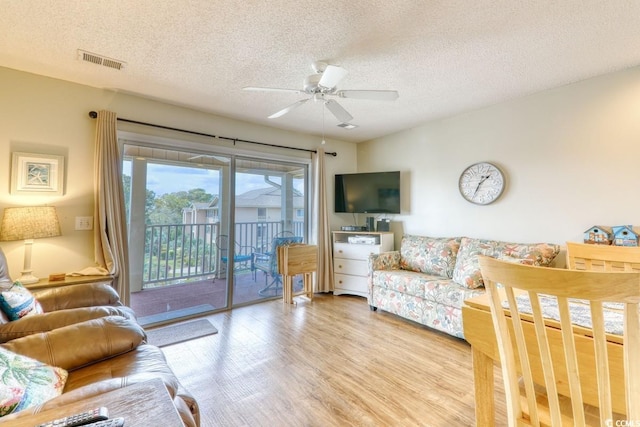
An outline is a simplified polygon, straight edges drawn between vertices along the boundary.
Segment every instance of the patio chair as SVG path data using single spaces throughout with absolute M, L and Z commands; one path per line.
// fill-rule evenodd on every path
M 303 242 L 303 238 L 300 236 L 286 236 L 282 237 L 274 237 L 271 246 L 270 251 L 263 253 L 255 253 L 254 260 L 255 269 L 263 271 L 265 274 L 265 287 L 258 291 L 260 296 L 265 296 L 270 289 L 273 289 L 274 295 L 278 295 L 278 288 L 282 286 L 282 279 L 280 274 L 278 274 L 277 261 L 277 248 L 279 247 Z M 269 282 L 269 278 L 271 278 L 271 282 Z
M 236 272 L 246 270 L 250 270 L 254 279 L 256 279 L 256 274 L 254 260 L 255 247 L 249 246 L 241 246 L 238 242 L 234 242 L 234 253 L 233 257 L 234 271 Z M 220 259 L 224 267 L 224 271 L 220 271 L 219 277 L 222 277 L 222 273 L 226 273 L 226 267 L 228 264 L 229 259 L 227 254 L 229 249 L 229 239 L 227 235 L 219 235 L 216 239 L 216 246 L 220 254 Z

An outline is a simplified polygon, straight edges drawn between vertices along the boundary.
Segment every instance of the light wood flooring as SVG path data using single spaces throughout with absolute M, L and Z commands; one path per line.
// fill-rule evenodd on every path
M 265 302 L 206 317 L 219 330 L 217 334 L 162 348 L 170 364 L 183 384 L 197 399 L 201 407 L 202 427 L 219 426 L 475 426 L 472 368 L 469 344 L 465 342 L 382 311 L 371 312 L 364 298 L 319 294 L 311 302 L 297 297 L 298 306 L 284 306 L 281 300 Z M 497 425 L 506 425 L 501 379 L 497 368 L 496 390 Z

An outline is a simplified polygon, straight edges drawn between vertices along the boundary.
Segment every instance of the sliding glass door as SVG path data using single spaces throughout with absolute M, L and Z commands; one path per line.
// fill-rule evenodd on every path
M 226 309 L 233 305 L 244 304 L 282 296 L 281 281 L 275 270 L 272 245 L 275 237 L 294 236 L 299 242 L 306 239 L 308 204 L 306 200 L 308 181 L 308 165 L 256 159 L 209 153 L 200 153 L 126 143 L 124 147 L 123 177 L 129 233 L 131 304 L 144 326 Z
M 216 285 L 215 276 L 219 268 L 215 243 L 219 233 L 220 191 L 225 185 L 224 178 L 228 173 L 231 158 L 223 156 L 205 156 L 201 154 L 131 145 L 124 145 L 123 175 L 129 232 L 129 246 L 131 303 L 142 324 L 152 324 L 226 308 L 228 299 L 226 284 Z
M 239 263 L 234 283 L 233 304 L 241 304 L 269 298 L 282 297 L 282 283 L 277 271 L 274 241 L 278 242 L 278 238 L 301 242 L 306 240 L 307 220 L 307 166 L 303 165 L 242 158 L 235 160 L 234 223 L 236 252 L 242 260 L 247 253 L 254 253 L 250 263 Z M 250 269 L 251 274 L 239 274 Z

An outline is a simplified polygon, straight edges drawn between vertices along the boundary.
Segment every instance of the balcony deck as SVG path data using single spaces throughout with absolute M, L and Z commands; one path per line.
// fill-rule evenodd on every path
M 227 285 L 226 279 L 214 278 L 204 278 L 204 279 L 191 282 L 146 289 L 131 294 L 130 303 L 131 308 L 135 311 L 139 321 L 144 326 L 158 323 L 162 323 L 181 317 L 187 317 L 216 309 L 221 309 L 225 307 L 227 298 L 226 289 Z M 265 287 L 264 273 L 257 271 L 255 280 L 251 271 L 235 273 L 234 305 L 242 305 L 247 303 L 260 301 L 276 297 L 282 297 L 282 288 L 278 287 L 277 294 L 271 289 L 264 295 L 260 295 L 259 291 Z
M 228 242 L 227 236 L 220 233 L 220 223 L 166 224 L 146 225 L 144 252 L 142 257 L 131 262 L 131 275 L 142 278 L 142 291 L 131 293 L 130 304 L 135 311 L 141 324 L 146 325 L 165 323 L 178 318 L 184 318 L 226 308 L 227 304 L 227 284 L 225 279 L 215 277 L 226 272 L 229 252 L 232 251 L 235 276 L 233 307 L 282 296 L 282 289 L 261 292 L 265 287 L 265 272 L 257 270 L 254 263 L 258 254 L 269 253 L 271 244 L 276 236 L 304 236 L 304 221 L 294 221 L 292 230 L 284 230 L 282 221 L 258 222 L 243 222 L 235 224 L 235 242 Z

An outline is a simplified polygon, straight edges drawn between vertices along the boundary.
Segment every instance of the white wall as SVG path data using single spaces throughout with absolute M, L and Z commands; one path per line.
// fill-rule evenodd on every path
M 282 145 L 314 149 L 319 146 L 320 137 L 278 130 L 246 123 L 130 95 L 75 84 L 0 67 L 0 210 L 11 206 L 56 205 L 62 228 L 62 237 L 36 240 L 33 250 L 33 269 L 37 276 L 44 277 L 53 272 L 69 272 L 93 265 L 93 233 L 89 231 L 74 231 L 75 216 L 93 216 L 93 168 L 95 121 L 87 116 L 89 111 L 105 109 L 116 112 L 119 117 L 219 135 Z M 19 196 L 9 194 L 11 153 L 16 151 L 63 155 L 66 161 L 65 194 L 59 197 Z M 328 180 L 332 189 L 333 174 L 337 171 L 355 171 L 356 149 L 354 144 L 328 139 L 324 150 L 339 152 L 337 157 L 328 156 L 326 160 Z M 23 265 L 23 242 L 0 242 L 0 246 L 7 256 L 11 275 L 17 278 Z M 204 138 L 192 138 L 182 134 L 133 125 L 123 126 L 127 131 L 145 133 L 166 138 L 195 140 L 216 145 L 232 146 L 231 144 Z M 293 155 L 289 150 L 271 150 L 276 154 Z M 254 146 L 246 145 L 245 150 L 259 150 Z
M 640 183 L 640 67 L 607 75 L 449 118 L 428 123 L 413 129 L 358 145 L 358 170 L 362 172 L 385 170 L 402 170 L 402 214 L 394 216 L 392 230 L 396 231 L 396 245 L 402 233 L 437 236 L 466 236 L 525 242 L 543 241 L 559 243 L 581 240 L 583 231 L 594 225 L 640 224 L 640 198 L 637 193 Z M 491 205 L 477 206 L 467 202 L 460 196 L 457 186 L 460 173 L 469 165 L 481 161 L 496 163 L 506 175 L 507 187 L 501 198 Z
M 328 139 L 325 150 L 338 152 L 338 157 L 326 157 L 329 207 L 333 208 L 333 174 L 357 171 L 363 171 L 402 170 L 403 214 L 393 217 L 397 243 L 402 233 L 442 236 L 463 235 L 524 242 L 543 241 L 562 243 L 568 240 L 580 240 L 582 232 L 592 225 L 637 224 L 640 206 L 635 187 L 640 183 L 640 68 L 634 68 L 430 123 L 397 134 L 356 145 Z M 93 145 L 95 122 L 88 117 L 88 111 L 104 109 L 115 111 L 121 117 L 245 139 L 316 149 L 320 137 L 275 130 L 129 95 L 69 83 L 0 67 L 0 207 L 49 204 L 57 207 L 62 224 L 62 237 L 36 240 L 33 253 L 34 274 L 44 277 L 52 272 L 67 272 L 93 265 L 93 240 L 91 232 L 74 230 L 74 217 L 93 215 Z M 15 151 L 64 155 L 66 161 L 65 194 L 59 198 L 9 195 L 10 153 Z M 464 201 L 457 191 L 458 176 L 465 167 L 479 161 L 496 162 L 505 172 L 508 184 L 504 195 L 493 205 L 476 206 Z M 1 242 L 0 246 L 7 255 L 12 276 L 17 276 L 22 266 L 23 242 Z M 332 229 L 355 222 L 351 214 L 333 214 Z M 128 130 L 169 136 L 164 132 L 129 125 Z M 363 225 L 364 217 L 355 221 Z

